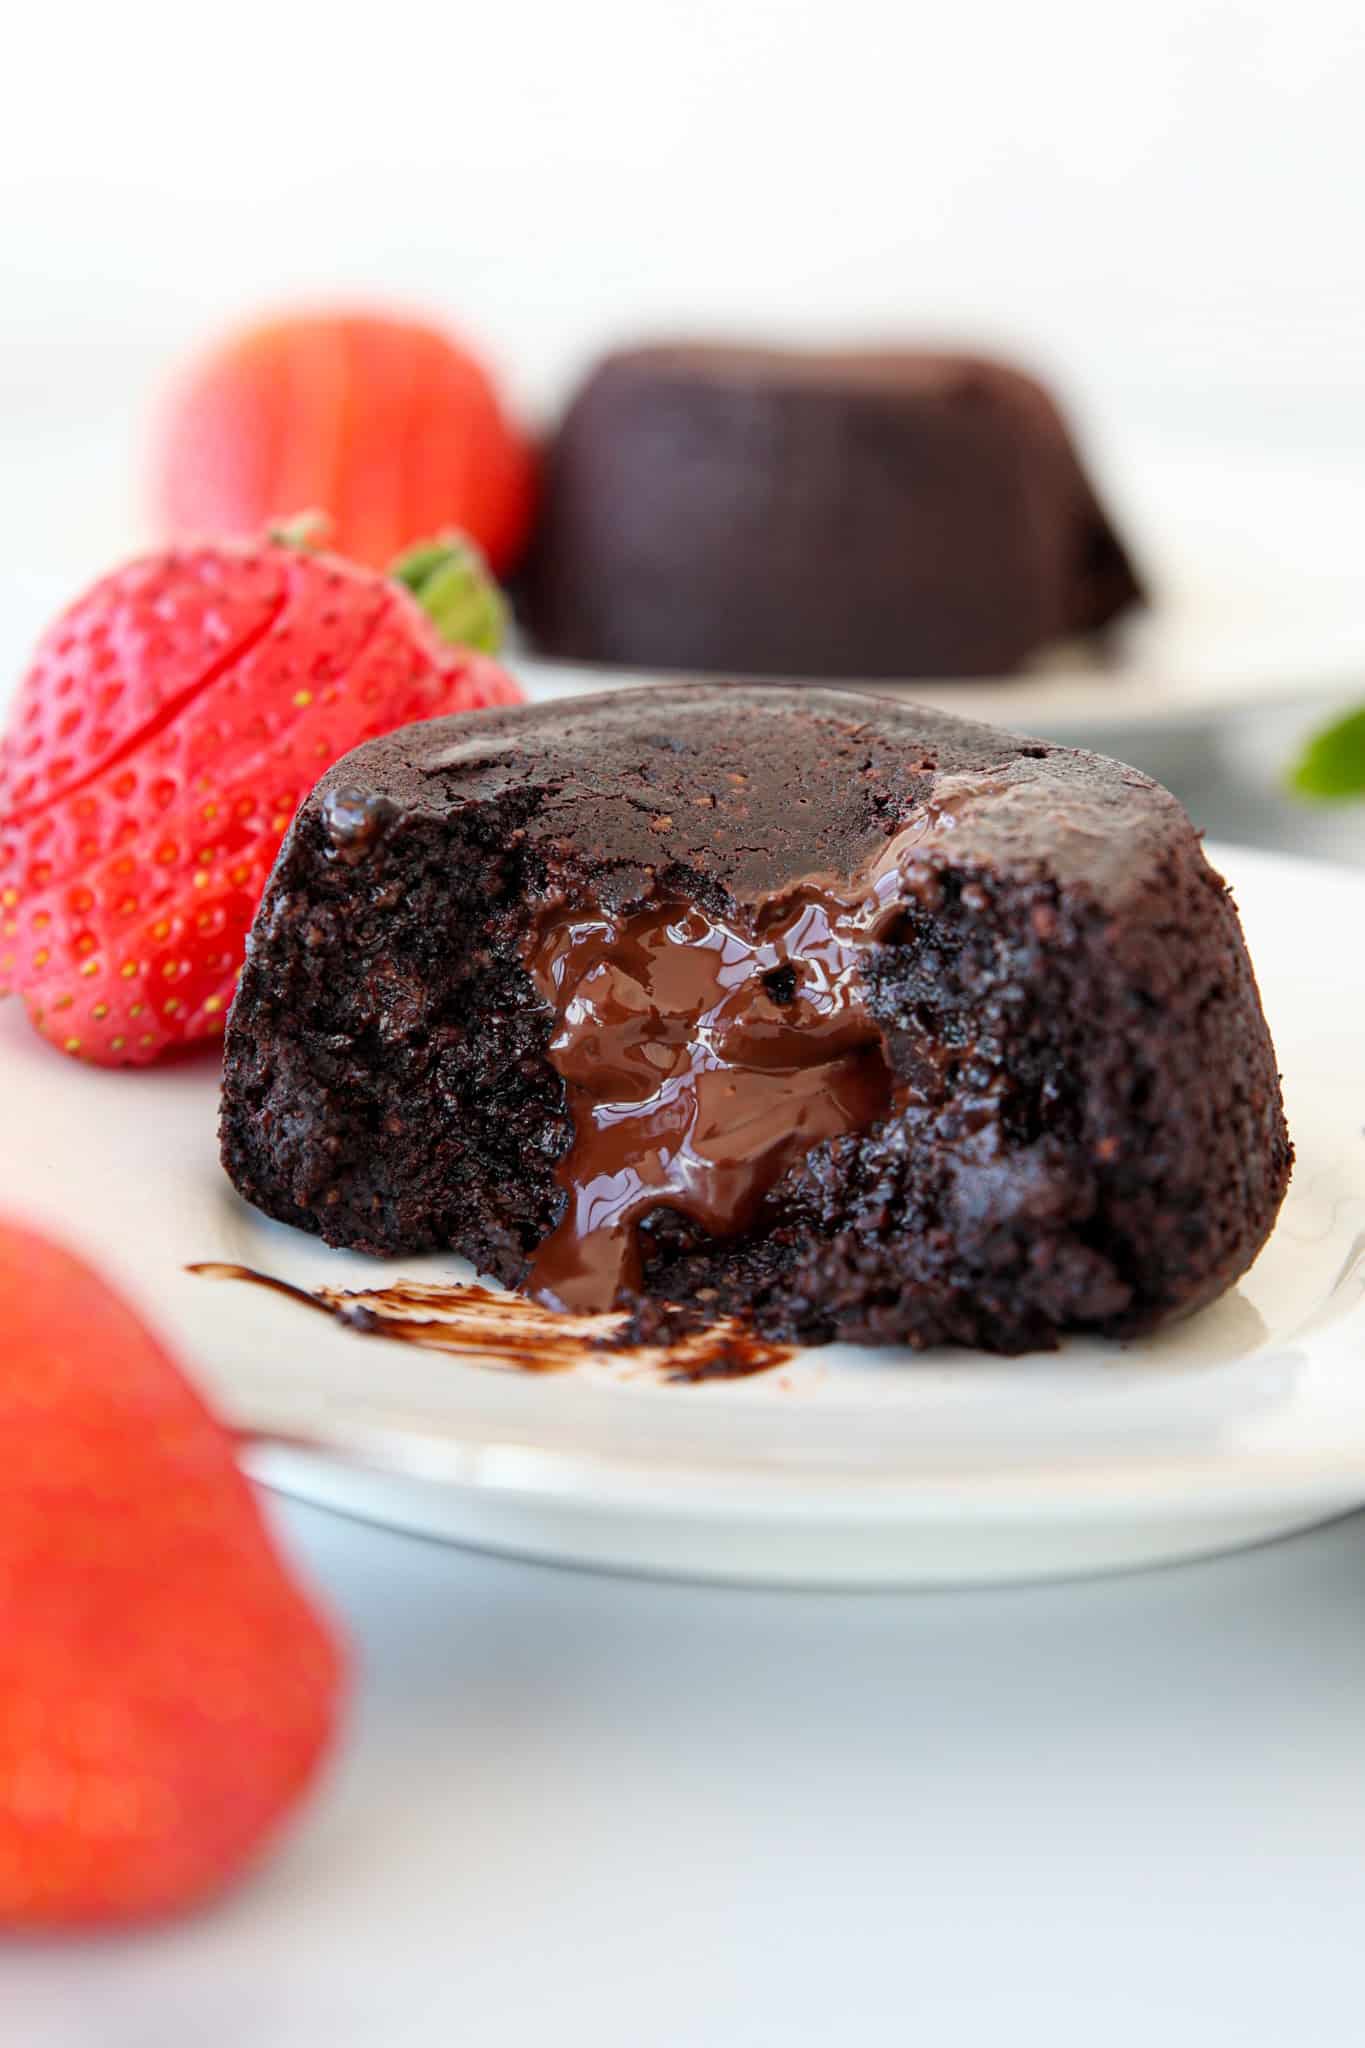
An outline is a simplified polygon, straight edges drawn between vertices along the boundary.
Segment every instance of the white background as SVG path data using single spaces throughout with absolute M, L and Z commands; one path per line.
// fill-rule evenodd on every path
M 543 404 L 590 349 L 641 328 L 704 326 L 849 335 L 936 330 L 1006 343 L 1057 370 L 1100 419 L 1167 418 L 1304 445 L 1365 448 L 1365 17 L 1352 0 L 1034 0 L 926 6 L 911 0 L 412 0 L 404 7 L 134 0 L 98 5 L 17 10 L 8 23 L 0 113 L 0 247 L 4 396 L 31 416 L 146 403 L 158 369 L 185 344 L 264 301 L 374 292 L 441 309 L 489 346 L 530 401 Z

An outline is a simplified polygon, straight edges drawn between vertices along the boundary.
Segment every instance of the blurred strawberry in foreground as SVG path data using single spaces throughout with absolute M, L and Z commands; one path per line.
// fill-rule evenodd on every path
M 38 1030 L 65 1051 L 103 1065 L 144 1064 L 169 1048 L 220 1034 L 253 917 L 281 840 L 299 802 L 329 765 L 360 742 L 417 719 L 520 700 L 518 685 L 484 654 L 448 644 L 423 606 L 429 598 L 444 627 L 495 643 L 501 611 L 475 553 L 456 539 L 427 545 L 396 564 L 394 578 L 277 539 L 166 552 L 130 563 L 97 584 L 48 630 L 16 699 L 0 750 L 0 995 L 21 990 Z
M 342 1656 L 331 1632 L 282 1565 L 225 1434 L 162 1348 L 118 1297 L 77 1259 L 27 1230 L 0 1222 L 0 1460 L 6 1479 L 0 1495 L 0 1928 L 95 1924 L 170 1912 L 217 1890 L 253 1861 L 311 1779 L 333 1728 L 342 1684 Z
M 173 538 L 252 532 L 301 505 L 316 505 L 330 517 L 337 552 L 377 567 L 428 532 L 450 524 L 472 535 L 498 575 L 512 569 L 528 538 L 535 496 L 535 461 L 530 441 L 510 419 L 485 368 L 468 350 L 426 324 L 362 312 L 286 316 L 231 337 L 193 369 L 170 410 L 160 455 L 157 489 L 162 528 Z

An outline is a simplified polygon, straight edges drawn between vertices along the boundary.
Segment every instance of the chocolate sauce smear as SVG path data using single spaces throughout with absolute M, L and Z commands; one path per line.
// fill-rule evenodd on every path
M 730 1319 L 681 1337 L 666 1346 L 632 1346 L 621 1338 L 624 1317 L 558 1315 L 530 1301 L 469 1284 L 399 1281 L 368 1290 L 305 1289 L 238 1263 L 200 1262 L 185 1269 L 196 1276 L 245 1282 L 278 1294 L 361 1335 L 382 1337 L 459 1357 L 484 1366 L 542 1373 L 559 1372 L 581 1364 L 594 1353 L 626 1351 L 670 1382 L 748 1377 L 784 1364 L 793 1356 L 791 1347 L 763 1340 Z
M 575 1138 L 557 1173 L 568 1199 L 562 1219 L 535 1252 L 526 1292 L 551 1307 L 583 1314 L 608 1311 L 641 1282 L 640 1221 L 659 1205 L 681 1211 L 714 1236 L 736 1236 L 756 1223 L 766 1198 L 788 1167 L 821 1141 L 867 1130 L 891 1109 L 894 1085 L 880 1030 L 865 1008 L 861 968 L 866 954 L 894 919 L 904 890 L 899 863 L 910 847 L 953 822 L 952 797 L 919 815 L 858 877 L 811 877 L 759 903 L 746 923 L 713 918 L 694 904 L 661 900 L 617 918 L 595 910 L 544 917 L 527 951 L 527 967 L 558 1018 L 548 1055 L 567 1086 Z

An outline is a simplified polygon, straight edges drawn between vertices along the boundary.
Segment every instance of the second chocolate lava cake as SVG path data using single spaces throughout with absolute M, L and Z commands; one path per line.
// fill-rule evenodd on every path
M 221 1138 L 227 1171 L 250 1202 L 335 1244 L 393 1254 L 445 1249 L 552 1304 L 581 1309 L 629 1306 L 646 1330 L 684 1314 L 744 1312 L 768 1335 L 1028 1350 L 1071 1330 L 1134 1333 L 1209 1301 L 1245 1271 L 1272 1227 L 1291 1167 L 1274 1056 L 1234 907 L 1179 804 L 1149 778 L 1111 762 L 898 703 L 844 695 L 697 685 L 634 691 L 419 724 L 364 746 L 330 770 L 296 818 L 258 916 L 227 1038 Z
M 521 597 L 526 620 L 546 651 L 577 659 L 661 670 L 861 680 L 1006 674 L 1053 640 L 1102 630 L 1141 599 L 1139 575 L 1083 464 L 1064 414 L 1044 384 L 1004 362 L 918 349 L 807 351 L 692 342 L 618 350 L 599 364 L 571 402 L 548 450 L 542 508 Z

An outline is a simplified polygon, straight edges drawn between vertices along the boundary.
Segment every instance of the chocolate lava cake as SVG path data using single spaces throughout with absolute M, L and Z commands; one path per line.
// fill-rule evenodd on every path
M 736 1311 L 772 1337 L 966 1344 L 1009 1353 L 1053 1345 L 1069 1329 L 1131 1334 L 1209 1302 L 1245 1270 L 1271 1230 L 1291 1168 L 1274 1055 L 1233 903 L 1174 798 L 1123 765 L 900 703 L 831 692 L 691 684 L 501 710 L 416 725 L 361 747 L 328 772 L 296 817 L 259 912 L 228 1032 L 221 1135 L 227 1172 L 251 1203 L 334 1244 L 387 1254 L 443 1249 L 555 1306 L 632 1309 L 639 1331 Z
M 953 677 L 1007 673 L 1048 642 L 1101 629 L 1141 595 L 1133 568 L 1080 463 L 1065 421 L 1043 385 L 1009 366 L 972 357 L 915 352 L 823 354 L 699 344 L 637 348 L 607 357 L 571 402 L 550 450 L 543 507 L 522 610 L 545 650 L 588 661 L 793 678 Z

